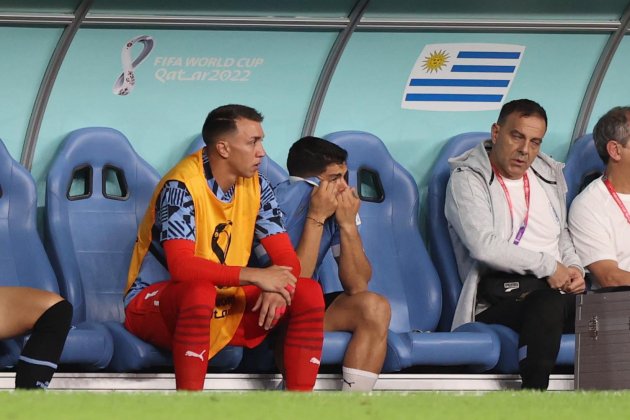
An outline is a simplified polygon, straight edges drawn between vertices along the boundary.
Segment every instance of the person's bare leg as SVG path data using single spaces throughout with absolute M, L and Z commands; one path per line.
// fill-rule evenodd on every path
M 47 388 L 57 366 L 72 320 L 72 307 L 70 303 L 53 293 L 37 289 L 16 287 L 0 287 L 0 337 L 7 338 L 30 332 L 30 336 L 23 349 L 16 367 L 16 374 L 15 387 L 22 389 L 36 389 Z
M 8 338 L 21 335 L 31 330 L 43 313 L 55 304 L 63 300 L 59 295 L 43 290 L 25 287 L 0 287 L 0 339 Z
M 346 331 L 353 334 L 346 351 L 343 364 L 344 372 L 344 389 L 351 389 L 363 391 L 371 390 L 382 368 L 387 349 L 387 333 L 391 317 L 391 309 L 387 299 L 375 293 L 366 291 L 352 295 L 343 293 L 336 298 L 326 311 L 324 321 L 324 331 Z

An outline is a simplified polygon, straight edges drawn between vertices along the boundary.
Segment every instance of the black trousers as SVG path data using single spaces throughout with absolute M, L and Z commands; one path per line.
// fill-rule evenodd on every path
M 503 301 L 490 307 L 476 316 L 476 321 L 491 324 L 501 324 L 509 327 L 519 333 L 519 366 L 523 384 L 523 388 L 547 389 L 549 381 L 549 376 L 553 370 L 559 349 L 562 333 L 573 333 L 575 329 L 575 295 L 565 295 L 554 289 L 542 289 L 531 293 L 521 300 L 512 299 Z

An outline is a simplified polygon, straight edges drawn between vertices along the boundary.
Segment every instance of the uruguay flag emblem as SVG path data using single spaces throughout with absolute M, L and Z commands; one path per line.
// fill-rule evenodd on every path
M 405 88 L 402 101 L 402 108 L 407 109 L 437 111 L 466 111 L 499 110 L 504 102 L 517 71 L 525 50 L 524 46 L 508 44 L 454 44 L 429 44 L 424 47 L 412 70 Z

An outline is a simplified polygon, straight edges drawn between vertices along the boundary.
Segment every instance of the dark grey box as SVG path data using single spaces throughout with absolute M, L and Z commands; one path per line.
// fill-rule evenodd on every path
M 625 389 L 630 389 L 630 291 L 618 292 L 578 295 L 576 305 L 576 332 L 575 345 L 576 349 L 575 364 L 575 389 L 598 389 L 602 390 Z

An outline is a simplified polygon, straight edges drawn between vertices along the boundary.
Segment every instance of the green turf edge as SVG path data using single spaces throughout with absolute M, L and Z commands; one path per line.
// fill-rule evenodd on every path
M 0 392 L 0 419 L 66 419 L 70 418 L 101 419 L 129 418 L 134 419 L 173 419 L 208 418 L 225 420 L 242 419 L 287 419 L 309 420 L 373 418 L 378 419 L 532 419 L 539 418 L 566 419 L 630 419 L 630 392 L 513 392 L 507 391 L 483 393 L 428 392 L 352 394 L 333 392 L 322 392 L 307 394 L 261 391 L 257 392 L 149 393 L 105 392 L 101 393 L 73 392 L 17 392 Z

